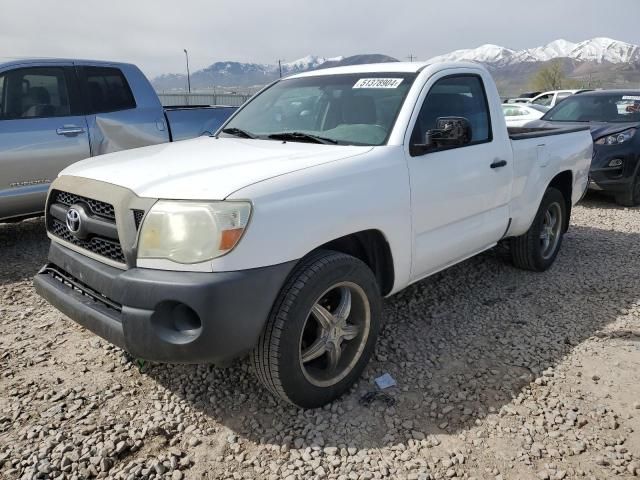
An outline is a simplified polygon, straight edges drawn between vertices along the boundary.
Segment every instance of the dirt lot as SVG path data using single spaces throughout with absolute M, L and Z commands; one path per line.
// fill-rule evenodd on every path
M 407 289 L 385 303 L 386 324 L 379 340 L 376 357 L 350 394 L 319 411 L 300 411 L 276 401 L 257 384 L 246 361 L 223 370 L 206 366 L 139 365 L 127 355 L 80 328 L 42 301 L 33 291 L 31 277 L 45 260 L 47 244 L 41 219 L 0 227 L 0 460 L 0 478 L 230 478 L 291 479 L 452 478 L 501 479 L 630 478 L 640 475 L 640 209 L 621 209 L 602 198 L 591 197 L 574 211 L 572 226 L 555 267 L 542 275 L 520 271 L 509 265 L 500 247 Z M 359 399 L 373 389 L 373 378 L 388 371 L 399 383 L 389 391 L 396 404 L 388 407 L 380 397 L 367 406 Z

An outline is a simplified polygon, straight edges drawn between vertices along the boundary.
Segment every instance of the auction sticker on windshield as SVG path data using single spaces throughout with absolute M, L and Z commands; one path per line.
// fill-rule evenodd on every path
M 403 82 L 403 78 L 362 78 L 364 79 L 359 79 L 353 87 L 354 89 L 367 88 L 388 88 L 392 89 L 396 88 Z
M 640 100 L 640 96 L 628 95 L 630 96 L 624 96 L 623 95 L 622 100 L 631 100 L 638 101 Z

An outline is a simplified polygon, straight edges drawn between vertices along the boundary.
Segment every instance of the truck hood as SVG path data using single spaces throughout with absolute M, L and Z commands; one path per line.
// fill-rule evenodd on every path
M 372 147 L 326 145 L 294 142 L 229 138 L 201 137 L 197 139 L 130 150 L 95 157 L 76 163 L 62 171 L 60 175 L 68 175 L 92 179 L 125 187 L 142 197 L 174 199 L 221 200 L 243 187 L 281 175 L 362 154 L 371 151 Z
M 640 123 L 636 122 L 628 122 L 623 123 L 619 122 L 563 122 L 539 120 L 535 120 L 525 125 L 528 127 L 561 127 L 565 128 L 582 127 L 589 126 L 594 141 L 605 136 L 621 132 L 630 128 L 640 128 Z

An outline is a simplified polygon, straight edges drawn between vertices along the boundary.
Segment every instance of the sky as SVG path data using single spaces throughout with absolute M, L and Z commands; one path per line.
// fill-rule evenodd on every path
M 310 54 L 328 57 L 366 53 L 382 53 L 404 60 L 410 54 L 421 60 L 462 48 L 472 48 L 489 43 L 516 49 L 535 47 L 560 38 L 576 42 L 600 35 L 640 45 L 640 0 L 450 0 L 444 1 L 422 0 L 173 0 L 2 0 L 0 8 L 0 61 L 17 57 L 60 57 L 135 62 L 150 78 L 165 73 L 185 73 L 184 48 L 189 50 L 192 72 L 218 61 L 234 61 L 276 64 L 278 59 L 292 61 Z

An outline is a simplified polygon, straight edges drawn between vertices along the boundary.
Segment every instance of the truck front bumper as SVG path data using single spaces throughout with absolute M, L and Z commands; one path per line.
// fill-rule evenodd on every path
M 49 254 L 49 263 L 43 267 L 34 280 L 37 292 L 67 316 L 108 341 L 126 350 L 134 357 L 160 362 L 183 363 L 223 363 L 243 355 L 255 346 L 277 296 L 295 262 L 243 271 L 206 273 L 166 271 L 136 268 L 122 270 L 100 263 L 52 242 Z

